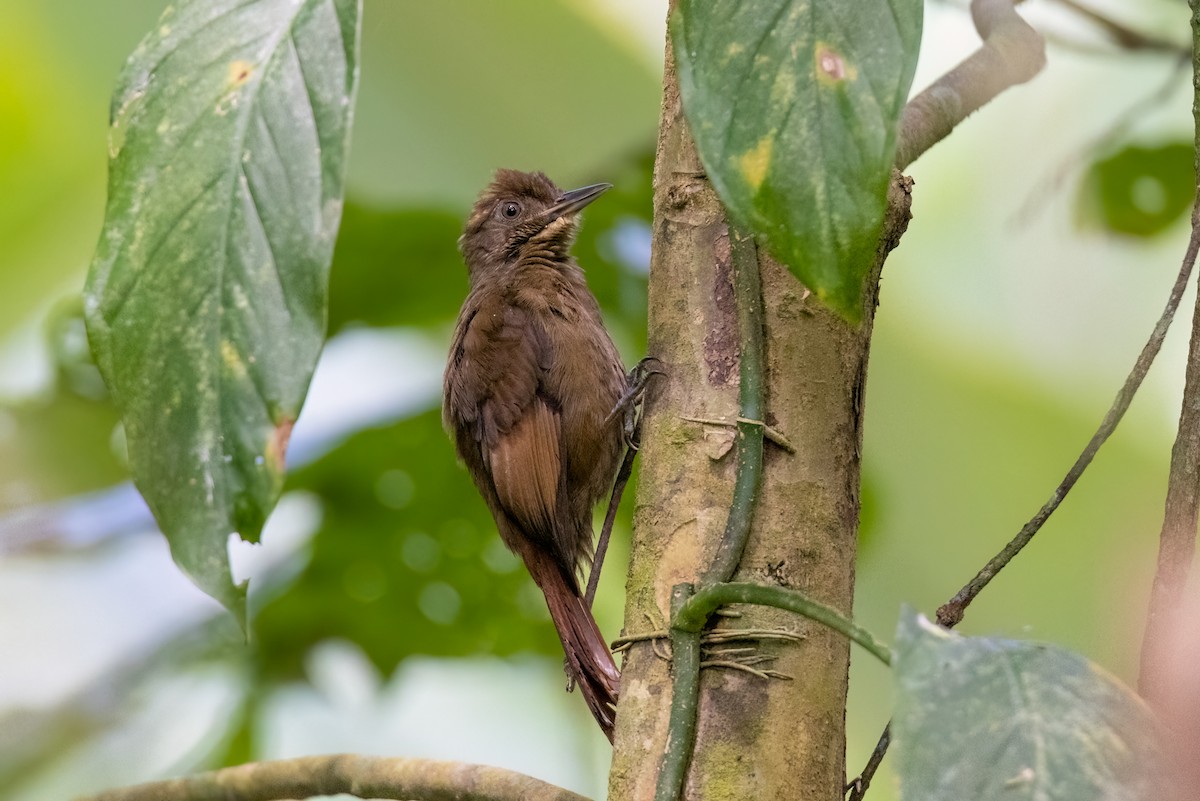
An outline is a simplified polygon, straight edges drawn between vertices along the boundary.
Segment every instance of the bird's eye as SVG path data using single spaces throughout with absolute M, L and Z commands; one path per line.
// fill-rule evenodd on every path
M 521 212 L 521 207 L 519 203 L 509 201 L 503 204 L 501 208 L 501 212 L 504 217 L 510 219 L 516 218 Z

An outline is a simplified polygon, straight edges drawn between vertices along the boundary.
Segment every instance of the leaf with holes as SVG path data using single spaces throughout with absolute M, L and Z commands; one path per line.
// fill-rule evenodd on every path
M 896 763 L 902 798 L 924 801 L 991 801 L 1099 799 L 1125 801 L 1165 797 L 1157 730 L 1148 708 L 1124 685 L 1078 654 L 1048 645 L 992 638 L 964 637 L 948 632 L 905 609 L 898 629 L 895 668 L 897 701 L 893 724 Z
M 85 289 L 85 312 L 91 345 L 124 424 L 134 478 L 169 541 L 175 562 L 203 589 L 244 620 L 244 589 L 232 583 L 226 549 L 231 532 L 254 542 L 281 489 L 288 436 L 303 401 L 324 336 L 328 271 L 342 207 L 343 180 L 357 79 L 360 0 L 189 0 L 169 8 L 126 63 L 114 94 L 111 117 L 109 190 L 104 226 Z
M 669 24 L 684 107 L 705 170 L 732 217 L 750 229 L 818 297 L 849 320 L 859 320 L 863 312 L 862 292 L 882 230 L 887 188 L 895 155 L 896 127 L 914 75 L 922 24 L 922 0 L 855 0 L 851 2 L 812 2 L 808 0 L 682 0 Z

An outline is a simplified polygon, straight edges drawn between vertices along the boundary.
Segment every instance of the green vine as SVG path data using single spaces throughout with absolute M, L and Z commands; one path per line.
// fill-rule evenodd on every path
M 890 649 L 874 637 L 870 632 L 846 618 L 832 608 L 809 598 L 801 592 L 780 587 L 743 582 L 713 584 L 696 592 L 673 616 L 673 628 L 691 632 L 701 632 L 716 609 L 734 603 L 752 604 L 773 607 L 792 611 L 842 634 L 862 647 L 886 665 L 891 666 L 892 655 Z
M 755 242 L 749 232 L 731 224 L 730 229 L 731 258 L 739 334 L 739 413 L 737 423 L 735 487 L 725 530 L 713 562 L 701 578 L 701 586 L 728 581 L 737 569 L 749 537 L 752 519 L 762 481 L 764 438 L 764 316 L 760 273 Z

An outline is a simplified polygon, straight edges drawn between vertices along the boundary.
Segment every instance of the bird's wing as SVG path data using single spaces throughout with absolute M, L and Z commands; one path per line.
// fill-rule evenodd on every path
M 545 542 L 556 542 L 555 523 L 562 477 L 561 448 L 561 418 L 554 402 L 540 393 L 549 358 L 544 331 L 531 311 L 509 304 L 484 304 L 471 316 L 453 350 L 446 378 L 448 420 L 454 429 L 460 453 L 467 463 L 490 478 L 490 486 L 480 488 L 494 492 L 494 501 L 526 534 Z

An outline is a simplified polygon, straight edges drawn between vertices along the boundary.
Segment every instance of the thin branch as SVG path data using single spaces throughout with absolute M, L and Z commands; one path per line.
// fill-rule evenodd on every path
M 362 798 L 407 801 L 588 801 L 582 796 L 522 774 L 499 768 L 433 760 L 387 758 L 340 754 L 251 763 L 184 778 L 149 783 L 106 791 L 76 801 L 275 801 L 341 794 Z
M 1186 369 L 1185 388 L 1177 436 L 1172 453 L 1158 559 L 1142 647 L 1139 691 L 1153 703 L 1161 704 L 1169 701 L 1166 683 L 1169 640 L 1184 593 L 1196 548 L 1197 522 L 1200 517 L 1200 294 L 1198 294 Z M 1193 74 L 1197 194 L 1198 200 L 1192 214 L 1192 230 L 1188 253 L 1194 261 L 1200 246 L 1200 48 L 1193 54 Z M 1191 0 L 1193 41 L 1200 42 L 1200 0 Z
M 670 633 L 672 652 L 671 664 L 672 694 L 667 737 L 656 785 L 655 801 L 675 801 L 681 797 L 694 745 L 698 720 L 699 679 L 701 655 L 700 632 L 672 628 Z M 693 585 L 685 583 L 673 586 L 671 600 L 671 615 L 673 619 L 692 596 Z
M 848 793 L 846 801 L 862 801 L 868 789 L 873 778 L 884 758 L 890 745 L 890 723 L 885 727 L 862 773 L 847 785 L 845 789 Z
M 715 609 L 721 606 L 737 603 L 761 605 L 792 611 L 842 634 L 862 647 L 886 665 L 890 665 L 892 657 L 890 649 L 879 641 L 868 631 L 845 617 L 835 609 L 815 601 L 795 590 L 746 582 L 719 583 L 699 589 L 673 617 L 673 627 L 687 631 L 700 632 Z
M 1042 37 L 1017 14 L 1013 0 L 973 0 L 971 7 L 972 18 L 983 43 L 977 51 L 910 101 L 904 109 L 899 132 L 896 165 L 902 171 L 932 146 L 946 137 L 960 122 L 1008 88 L 1030 81 L 1045 65 L 1045 46 Z
M 771 426 L 763 425 L 765 439 L 781 448 L 790 455 L 796 452 L 794 445 L 780 432 Z M 758 422 L 737 420 L 732 421 L 716 418 L 711 418 L 687 416 L 681 416 L 679 419 L 689 422 L 707 425 L 729 427 L 736 427 L 739 422 Z
M 1173 55 L 1183 53 L 1190 54 L 1190 47 L 1185 45 L 1138 31 L 1076 0 L 1055 0 L 1062 6 L 1087 20 L 1105 33 L 1112 43 L 1123 50 L 1159 53 Z
M 1164 310 L 1102 423 L 1080 455 L 1047 501 L 1008 544 L 994 557 L 948 602 L 937 610 L 937 622 L 951 629 L 960 622 L 967 607 L 990 582 L 1032 539 L 1062 502 L 1122 419 L 1159 351 L 1176 312 L 1196 261 L 1200 241 L 1193 227 L 1193 234 Z
M 755 243 L 751 233 L 730 222 L 729 232 L 739 334 L 739 411 L 737 425 L 736 472 L 734 492 L 724 533 L 713 562 L 701 579 L 702 585 L 728 581 L 737 569 L 749 537 L 753 513 L 762 481 L 764 428 L 763 376 L 764 348 L 764 318 L 760 271 Z

